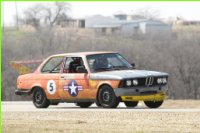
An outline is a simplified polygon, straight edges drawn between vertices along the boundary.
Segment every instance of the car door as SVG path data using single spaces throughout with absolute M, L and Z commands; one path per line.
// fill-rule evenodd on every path
M 64 99 L 72 100 L 75 99 L 90 99 L 91 95 L 90 97 L 89 79 L 89 77 L 87 73 L 84 73 L 78 72 L 75 70 L 79 67 L 85 67 L 82 57 L 66 57 L 63 68 L 63 70 L 60 76 L 59 81 L 59 85 L 60 91 L 59 93 L 61 98 Z
M 63 62 L 64 56 L 54 56 L 56 57 L 52 57 L 46 61 L 42 68 L 41 69 L 41 73 L 35 75 L 35 80 L 31 81 L 34 82 L 38 83 L 33 86 L 41 86 L 44 90 L 48 99 L 59 99 L 59 91 L 58 87 L 59 87 L 60 70 Z

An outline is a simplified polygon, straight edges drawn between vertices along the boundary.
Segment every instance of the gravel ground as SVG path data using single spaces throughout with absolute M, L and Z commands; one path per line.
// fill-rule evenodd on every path
M 16 104 L 12 107 L 13 103 L 3 103 L 2 123 L 3 125 L 2 127 L 3 133 L 89 133 L 87 132 L 96 133 L 104 132 L 125 133 L 133 132 L 140 133 L 180 133 L 200 133 L 200 101 L 194 101 L 190 100 L 186 101 L 178 100 L 179 101 L 166 100 L 165 104 L 163 105 L 161 109 L 150 109 L 144 108 L 141 103 L 138 108 L 134 109 L 127 109 L 122 105 L 119 106 L 122 108 L 116 109 L 101 109 L 94 107 L 87 109 L 81 109 L 77 108 L 71 104 L 70 107 L 62 107 L 65 105 L 53 106 L 47 109 L 38 109 L 32 108 L 32 103 L 26 103 L 26 106 L 22 108 L 28 107 L 29 110 L 25 111 L 19 111 L 21 110 L 14 111 L 17 106 L 21 107 L 21 103 Z M 28 105 L 30 104 L 30 108 Z M 183 109 L 188 108 L 190 109 Z

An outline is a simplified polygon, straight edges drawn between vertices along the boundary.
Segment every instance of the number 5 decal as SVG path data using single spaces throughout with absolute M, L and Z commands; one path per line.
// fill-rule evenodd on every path
M 54 87 L 52 85 L 54 84 L 52 83 L 51 82 L 49 86 L 51 87 L 50 91 L 52 92 Z
M 56 84 L 54 80 L 49 80 L 47 84 L 47 89 L 48 93 L 52 94 L 51 95 L 55 94 L 56 90 Z

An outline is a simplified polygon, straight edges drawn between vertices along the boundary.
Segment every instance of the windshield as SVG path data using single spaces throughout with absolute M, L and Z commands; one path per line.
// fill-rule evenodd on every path
M 87 59 L 91 72 L 108 71 L 116 70 L 120 70 L 131 69 L 133 68 L 132 65 L 131 65 L 125 60 L 126 59 L 119 54 L 117 53 L 109 53 L 107 54 L 101 54 L 91 55 L 87 56 Z

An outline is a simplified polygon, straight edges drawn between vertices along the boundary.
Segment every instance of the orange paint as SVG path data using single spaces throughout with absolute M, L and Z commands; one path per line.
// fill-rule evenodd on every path
M 91 80 L 89 79 L 90 75 L 90 70 L 86 60 L 86 55 L 92 54 L 103 53 L 109 53 L 107 52 L 91 52 L 89 53 L 81 53 L 65 54 L 61 54 L 52 56 L 47 59 L 39 66 L 35 72 L 23 75 L 20 75 L 17 80 L 17 88 L 21 90 L 30 90 L 34 88 L 35 87 L 39 87 L 43 89 L 48 99 L 75 99 L 73 98 L 80 99 L 94 99 L 96 98 L 99 87 L 104 84 L 109 85 L 114 89 L 118 87 L 120 81 L 118 80 Z M 65 57 L 70 57 L 72 56 L 76 57 L 80 57 L 82 58 L 88 73 L 64 73 L 63 70 L 63 64 L 65 63 L 62 63 L 61 68 L 59 73 L 42 73 L 41 70 L 43 66 L 44 65 L 53 57 L 60 57 L 67 58 Z M 74 97 L 66 90 L 64 90 L 64 87 L 68 88 L 67 87 L 72 80 L 76 81 L 78 85 L 83 90 L 78 91 L 78 95 Z M 54 81 L 53 84 L 55 83 L 55 89 L 56 87 L 55 93 L 51 94 L 47 91 L 49 86 L 51 90 L 51 85 L 47 86 L 51 79 L 52 80 Z

